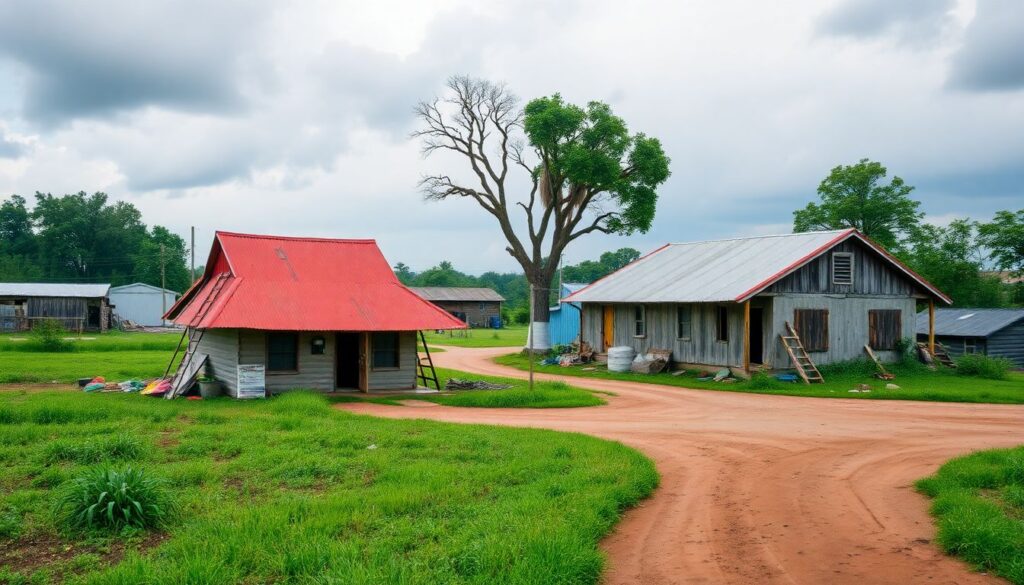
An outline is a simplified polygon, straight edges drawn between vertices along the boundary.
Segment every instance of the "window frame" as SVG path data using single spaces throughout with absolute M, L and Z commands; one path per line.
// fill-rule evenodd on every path
M 692 341 L 692 329 L 693 307 L 689 304 L 681 304 L 676 306 L 676 339 L 682 341 Z M 686 325 L 686 333 L 684 336 L 683 333 L 682 326 L 684 322 Z M 681 319 L 684 309 L 686 314 L 686 320 Z
M 716 308 L 715 325 L 716 342 L 721 343 L 729 343 L 729 328 L 728 307 L 723 305 L 718 305 Z
M 903 324 L 902 319 L 903 311 L 900 309 L 870 309 L 868 312 L 868 345 L 875 351 L 893 351 L 897 349 L 899 342 L 902 337 Z M 896 331 L 893 337 L 892 345 L 888 347 L 877 347 L 875 343 L 878 339 L 878 317 L 872 316 L 884 314 L 895 314 L 896 318 Z M 871 323 L 874 317 L 875 323 Z
M 830 333 L 829 324 L 830 314 L 828 309 L 822 308 L 794 308 L 793 323 L 794 329 L 799 337 L 801 344 L 807 352 L 825 352 L 829 351 L 830 343 Z M 823 329 L 822 340 L 825 345 L 809 345 L 807 340 L 817 341 L 814 335 L 805 335 L 801 327 L 803 321 L 800 317 L 800 314 L 805 312 L 810 313 L 823 313 Z
M 977 339 L 972 337 L 963 337 L 963 354 L 974 354 L 978 353 L 978 346 Z
M 633 338 L 646 338 L 647 332 L 646 307 L 641 304 L 633 305 L 633 323 L 634 327 Z
M 837 252 L 832 252 L 831 259 L 831 280 L 833 285 L 848 286 L 854 285 L 855 277 L 855 258 L 853 252 Z M 836 275 L 836 258 L 849 258 L 849 281 L 838 281 Z
M 370 356 L 371 371 L 394 371 L 401 370 L 401 336 L 400 332 L 372 332 L 370 335 L 370 346 L 369 350 Z M 383 335 L 393 335 L 395 340 L 394 347 L 394 366 L 377 366 L 377 337 Z
M 265 373 L 268 375 L 297 374 L 300 370 L 299 356 L 301 343 L 300 342 L 300 336 L 298 332 L 284 331 L 267 331 L 265 339 Z M 275 336 L 289 336 L 294 339 L 294 350 L 293 354 L 295 366 L 294 369 L 272 369 L 271 364 L 271 355 L 284 352 L 271 352 L 271 338 Z

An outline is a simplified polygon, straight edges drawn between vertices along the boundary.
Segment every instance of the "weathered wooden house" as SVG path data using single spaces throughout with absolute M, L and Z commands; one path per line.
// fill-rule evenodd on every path
M 27 331 L 41 320 L 57 320 L 67 331 L 107 331 L 110 320 L 109 284 L 18 283 L 0 283 L 0 331 Z
M 168 311 L 166 318 L 192 331 L 191 363 L 207 362 L 206 370 L 233 396 L 262 391 L 268 394 L 299 388 L 327 391 L 344 390 L 363 391 L 413 389 L 417 387 L 417 331 L 464 328 L 465 324 L 417 296 L 399 282 L 374 241 L 270 236 L 217 232 L 202 278 Z
M 410 287 L 412 291 L 424 299 L 443 309 L 471 327 L 500 327 L 501 311 L 501 305 L 505 299 L 492 289 L 483 287 Z
M 743 372 L 754 366 L 779 369 L 788 368 L 791 360 L 781 341 L 787 322 L 794 326 L 813 361 L 823 365 L 864 356 L 864 345 L 872 347 L 882 360 L 892 360 L 901 339 L 913 338 L 917 330 L 917 304 L 951 303 L 948 297 L 856 230 L 840 230 L 666 245 L 564 299 L 583 304 L 581 336 L 599 352 L 613 346 L 628 345 L 639 351 L 668 349 L 674 361 L 683 365 L 727 367 Z
M 1007 358 L 1014 362 L 1016 368 L 1024 368 L 1024 309 L 995 309 L 944 308 L 936 311 L 935 320 L 935 336 L 937 341 L 943 345 L 951 356 L 959 356 L 968 353 L 976 353 Z M 918 318 L 917 334 L 919 341 L 926 341 L 928 335 L 927 322 L 922 323 L 923 313 Z

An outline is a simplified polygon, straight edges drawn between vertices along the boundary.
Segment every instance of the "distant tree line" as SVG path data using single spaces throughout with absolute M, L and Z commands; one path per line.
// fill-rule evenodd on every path
M 991 222 L 974 221 L 969 218 L 955 219 L 944 227 L 925 223 L 920 202 L 909 197 L 915 188 L 896 176 L 886 182 L 887 169 L 878 162 L 862 159 L 857 164 L 836 166 L 817 188 L 818 200 L 794 212 L 794 232 L 853 227 L 884 246 L 906 264 L 954 299 L 954 305 L 965 307 L 998 307 L 1024 303 L 1024 286 L 1004 284 L 1002 277 L 985 269 L 995 268 L 1016 276 L 1024 275 L 1024 209 L 1016 211 L 998 211 Z
M 408 286 L 425 287 L 484 287 L 493 289 L 506 299 L 503 309 L 503 319 L 508 322 L 527 324 L 529 319 L 529 285 L 524 274 L 515 272 L 501 273 L 491 271 L 475 276 L 459 271 L 448 261 L 441 261 L 435 266 L 418 273 L 414 272 L 408 265 L 400 262 L 393 267 L 400 281 Z M 598 260 L 588 260 L 562 268 L 562 282 L 589 283 L 606 275 L 639 258 L 640 253 L 631 247 L 602 253 Z M 549 301 L 552 305 L 557 302 L 558 274 L 549 287 Z
M 58 196 L 36 192 L 34 206 L 30 207 L 24 197 L 15 194 L 0 205 L 0 281 L 15 282 L 62 282 L 79 283 L 102 282 L 117 285 L 141 282 L 156 286 L 161 285 L 161 259 L 164 267 L 167 288 L 182 292 L 191 284 L 186 255 L 188 250 L 184 240 L 164 227 L 156 225 L 149 227 L 142 222 L 141 214 L 132 204 L 125 202 L 109 202 L 107 194 L 98 192 L 91 195 L 82 192 Z M 165 249 L 161 257 L 161 243 Z

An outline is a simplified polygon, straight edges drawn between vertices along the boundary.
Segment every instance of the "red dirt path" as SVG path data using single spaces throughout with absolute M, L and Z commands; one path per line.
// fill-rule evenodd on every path
M 380 416 L 546 428 L 580 432 L 624 442 L 654 459 L 663 481 L 653 496 L 627 515 L 601 545 L 610 559 L 605 583 L 655 585 L 681 583 L 801 584 L 948 584 L 1003 583 L 992 576 L 974 573 L 962 562 L 943 555 L 931 541 L 935 533 L 926 498 L 913 491 L 912 482 L 935 471 L 946 459 L 978 449 L 1024 444 L 1024 406 L 829 399 L 690 390 L 646 384 L 567 377 L 563 380 L 578 386 L 615 392 L 606 406 L 574 409 L 541 409 L 413 408 L 360 403 L 338 405 L 348 411 Z M 494 364 L 490 359 L 510 350 L 448 348 L 434 357 L 441 367 L 492 375 L 525 377 L 522 371 Z M 560 379 L 556 376 L 538 375 L 538 379 Z

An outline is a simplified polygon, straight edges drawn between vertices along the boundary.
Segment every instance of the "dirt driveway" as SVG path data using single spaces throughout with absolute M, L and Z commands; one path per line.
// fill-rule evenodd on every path
M 971 572 L 965 564 L 943 555 L 931 541 L 936 531 L 927 513 L 928 501 L 912 489 L 913 481 L 931 473 L 950 457 L 979 449 L 1024 444 L 1024 406 L 828 399 L 685 390 L 664 386 L 566 377 L 570 384 L 617 393 L 603 407 L 547 410 L 434 407 L 414 408 L 368 404 L 341 404 L 346 410 L 382 416 L 548 428 L 580 432 L 617 440 L 641 450 L 655 461 L 663 480 L 654 496 L 629 513 L 602 545 L 610 558 L 607 584 L 724 583 L 763 584 L 932 584 L 1001 583 L 999 579 Z M 509 350 L 448 348 L 434 358 L 443 367 L 485 374 L 521 377 L 526 373 L 492 363 L 490 359 Z

